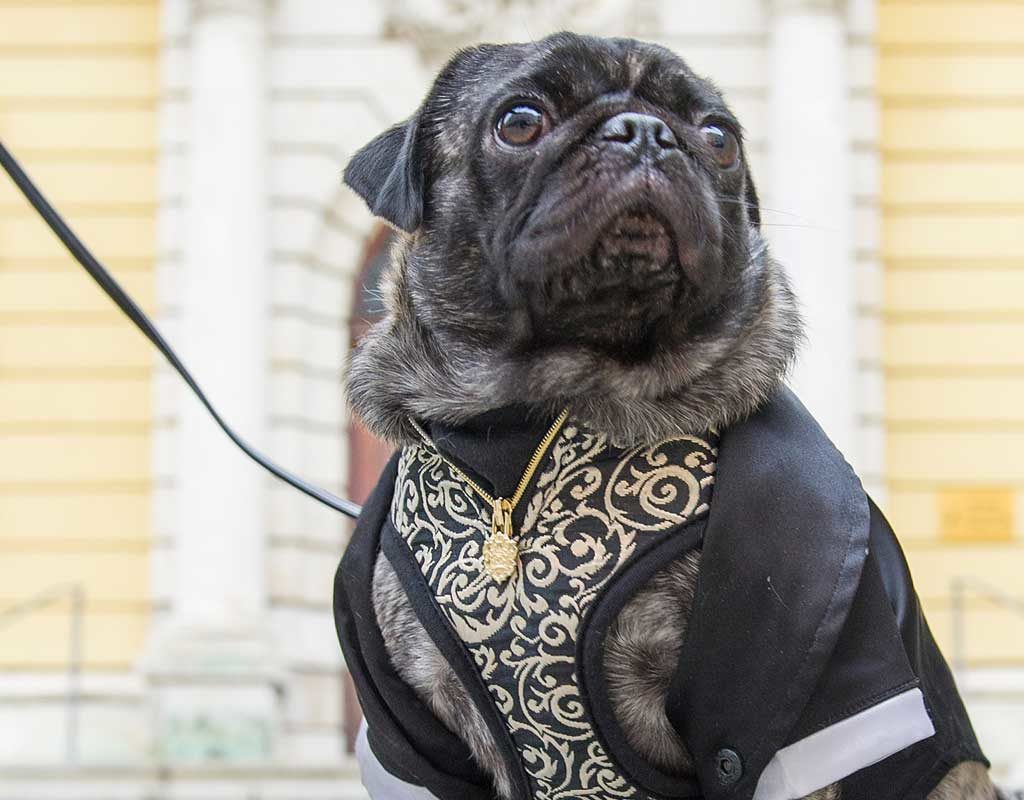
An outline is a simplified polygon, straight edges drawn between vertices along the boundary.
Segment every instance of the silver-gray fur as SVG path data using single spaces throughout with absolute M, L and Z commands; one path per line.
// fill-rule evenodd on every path
M 446 340 L 440 344 L 416 316 L 417 299 L 408 282 L 409 241 L 399 245 L 382 290 L 387 317 L 368 333 L 350 359 L 347 381 L 349 403 L 373 432 L 398 445 L 419 440 L 408 422 L 408 416 L 458 423 L 529 396 L 541 412 L 551 415 L 567 405 L 575 416 L 623 446 L 663 439 L 675 434 L 723 428 L 746 417 L 766 401 L 789 368 L 802 336 L 801 321 L 788 279 L 756 231 L 751 231 L 751 261 L 746 267 L 748 286 L 744 309 L 727 329 L 703 341 L 692 340 L 684 351 L 667 351 L 656 362 L 622 363 L 597 352 L 575 347 L 541 353 L 527 362 L 506 351 L 470 341 Z
M 984 765 L 976 762 L 963 762 L 952 769 L 939 784 L 929 795 L 928 800 L 997 800 L 997 791 L 992 782 L 987 769 Z
M 469 697 L 464 686 L 415 615 L 397 575 L 387 558 L 381 552 L 375 564 L 372 598 L 375 611 L 388 654 L 398 673 L 450 731 L 464 739 L 477 763 L 492 777 L 496 793 L 502 798 L 511 798 L 512 786 L 503 758 L 479 710 Z
M 683 556 L 660 571 L 626 604 L 610 627 L 606 638 L 603 665 L 610 697 L 617 721 L 631 747 L 661 769 L 671 773 L 695 775 L 691 756 L 664 711 L 665 699 L 675 672 L 687 627 L 689 610 L 693 603 L 701 552 L 694 551 Z

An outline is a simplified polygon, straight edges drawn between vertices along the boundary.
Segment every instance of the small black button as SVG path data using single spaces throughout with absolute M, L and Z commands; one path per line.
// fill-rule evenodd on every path
M 734 784 L 741 778 L 743 770 L 741 760 L 738 754 L 732 749 L 724 748 L 716 753 L 715 760 L 716 773 L 721 784 L 726 786 Z

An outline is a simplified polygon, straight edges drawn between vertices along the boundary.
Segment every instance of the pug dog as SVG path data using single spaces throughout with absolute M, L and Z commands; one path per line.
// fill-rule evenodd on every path
M 418 111 L 359 150 L 345 170 L 345 182 L 402 235 L 385 280 L 386 316 L 360 341 L 347 368 L 347 401 L 372 432 L 400 448 L 363 514 L 338 573 L 335 604 L 339 635 L 367 719 L 358 747 L 365 782 L 374 797 L 587 798 L 708 797 L 989 800 L 997 795 L 949 674 L 928 633 L 892 533 L 802 407 L 781 385 L 802 337 L 796 299 L 760 231 L 760 209 L 738 121 L 715 86 L 666 48 L 637 41 L 561 33 L 531 43 L 477 46 L 461 51 L 442 69 Z M 790 490 L 749 465 L 777 450 L 776 472 L 806 472 L 794 497 L 824 497 L 803 528 L 834 530 L 837 544 L 795 544 L 775 563 L 758 542 L 798 537 L 802 522 L 749 511 Z M 540 465 L 526 510 L 492 517 L 481 485 L 510 497 L 518 477 L 528 477 L 531 451 Z M 698 525 L 627 525 L 608 510 L 618 501 L 638 503 L 629 515 L 666 513 Z M 484 552 L 508 519 L 512 577 L 489 570 Z M 669 558 L 637 543 L 654 530 L 661 548 L 695 526 L 704 534 Z M 632 579 L 594 583 L 614 546 L 622 564 L 639 558 Z M 646 496 L 622 475 L 639 476 L 656 470 L 661 488 Z M 845 676 L 868 672 L 881 682 L 862 689 Z M 553 490 L 571 461 L 582 477 Z M 670 479 L 690 485 L 688 507 L 673 507 L 683 493 Z M 800 466 L 807 452 L 821 453 L 823 467 Z M 558 571 L 563 583 L 540 580 Z

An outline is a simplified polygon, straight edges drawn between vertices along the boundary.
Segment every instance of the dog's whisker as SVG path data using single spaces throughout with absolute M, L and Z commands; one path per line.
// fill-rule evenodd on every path
M 814 230 L 826 232 L 834 232 L 836 229 L 821 225 L 805 224 L 775 223 L 766 223 L 762 222 L 760 227 L 792 228 Z
M 807 219 L 803 216 L 794 212 L 782 210 L 757 204 L 753 204 L 741 199 L 719 196 L 716 199 L 721 203 L 742 206 L 750 210 L 754 210 L 798 218 Z
M 827 231 L 833 230 L 825 226 L 810 224 L 786 223 L 775 223 L 761 221 L 760 228 L 772 227 L 779 228 L 794 228 Z M 721 222 L 727 223 L 727 219 L 718 211 L 718 217 Z M 723 228 L 724 232 L 729 230 L 729 226 L 724 223 Z M 747 205 L 748 208 L 756 208 L 756 206 Z M 798 215 L 791 215 L 797 218 Z

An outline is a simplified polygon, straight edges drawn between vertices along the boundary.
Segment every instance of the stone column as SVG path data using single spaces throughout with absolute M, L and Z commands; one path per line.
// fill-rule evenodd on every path
M 807 324 L 808 341 L 790 383 L 838 446 L 851 459 L 857 459 L 857 401 L 856 294 L 852 240 L 852 216 L 850 135 L 848 123 L 848 77 L 844 3 L 840 0 L 771 0 L 770 32 L 769 145 L 768 197 L 765 205 L 784 213 L 765 211 L 766 229 L 776 254 L 792 275 Z
M 272 756 L 278 721 L 278 676 L 267 618 L 265 547 L 266 476 L 227 440 L 196 399 L 183 389 L 179 392 L 177 527 L 174 548 L 174 579 L 170 619 L 153 636 L 145 667 L 155 685 L 157 754 L 169 761 L 264 761 Z M 267 163 L 266 0 L 192 0 L 190 7 L 190 122 L 179 341 L 186 361 L 220 412 L 246 438 L 261 448 L 267 442 L 268 302 Z

